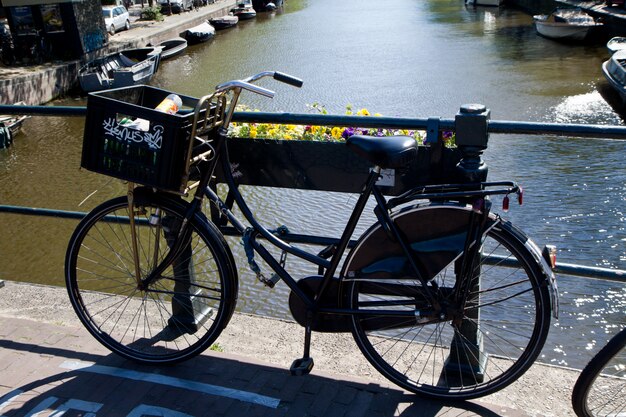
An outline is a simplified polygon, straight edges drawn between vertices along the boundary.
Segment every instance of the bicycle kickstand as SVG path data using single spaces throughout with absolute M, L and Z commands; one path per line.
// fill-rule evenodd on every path
M 305 328 L 305 339 L 304 352 L 303 357 L 298 359 L 294 360 L 290 368 L 291 375 L 296 376 L 300 376 L 309 374 L 313 368 L 314 364 L 313 358 L 310 355 L 311 334 L 312 332 L 310 322 L 310 318 Z

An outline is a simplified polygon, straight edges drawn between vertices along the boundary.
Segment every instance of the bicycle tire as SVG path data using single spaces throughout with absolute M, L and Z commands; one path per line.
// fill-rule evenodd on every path
M 221 232 L 200 213 L 190 220 L 191 240 L 177 260 L 145 290 L 139 289 L 136 278 L 127 197 L 119 197 L 102 204 L 89 213 L 78 225 L 69 242 L 65 263 L 66 285 L 71 303 L 81 322 L 96 339 L 110 350 L 128 359 L 145 364 L 166 364 L 179 362 L 190 358 L 210 347 L 227 324 L 235 309 L 238 283 L 232 255 Z M 168 252 L 168 238 L 172 242 L 187 207 L 184 201 L 137 190 L 134 194 L 135 219 L 141 277 L 145 277 Z
M 626 415 L 626 327 L 613 337 L 609 341 L 591 360 L 582 371 L 575 384 L 572 393 L 572 406 L 578 417 L 597 417 L 620 416 Z
M 526 236 L 511 224 L 491 214 L 481 251 L 484 256 L 474 269 L 480 277 L 480 286 L 472 289 L 475 299 L 463 306 L 457 306 L 456 324 L 452 326 L 452 315 L 420 322 L 415 317 L 431 308 L 424 297 L 424 288 L 415 277 L 402 251 L 378 222 L 366 232 L 348 256 L 342 274 L 349 306 L 353 309 L 381 309 L 406 315 L 401 317 L 381 317 L 372 313 L 352 315 L 352 333 L 359 348 L 371 364 L 389 380 L 413 393 L 436 399 L 471 399 L 492 393 L 512 383 L 530 367 L 541 351 L 549 330 L 551 307 L 548 280 L 538 258 L 525 244 L 531 244 Z M 460 205 L 429 205 L 405 208 L 391 217 L 408 239 L 422 274 L 438 285 L 434 290 L 440 303 L 452 309 L 451 295 L 456 281 L 453 268 L 460 263 L 471 209 Z M 517 269 L 502 267 L 513 260 L 519 264 Z

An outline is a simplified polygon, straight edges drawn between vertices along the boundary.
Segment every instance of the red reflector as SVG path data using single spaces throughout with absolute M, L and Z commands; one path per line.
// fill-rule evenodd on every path
M 521 205 L 523 204 L 523 189 L 520 185 L 518 193 L 518 204 Z
M 503 199 L 502 204 L 502 208 L 504 212 L 508 212 L 509 208 L 509 198 L 507 194 Z
M 556 262 L 557 250 L 556 246 L 552 245 L 545 245 L 542 251 L 542 256 L 553 270 L 556 266 Z

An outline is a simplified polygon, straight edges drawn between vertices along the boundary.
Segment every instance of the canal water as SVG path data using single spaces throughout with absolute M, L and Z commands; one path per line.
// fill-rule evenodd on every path
M 387 116 L 452 118 L 463 103 L 482 103 L 491 109 L 492 119 L 503 120 L 623 125 L 623 120 L 614 109 L 615 98 L 601 75 L 601 63 L 608 58 L 604 45 L 564 45 L 536 36 L 530 16 L 514 9 L 466 6 L 462 0 L 394 0 L 382 3 L 374 0 L 289 0 L 283 10 L 272 14 L 260 13 L 255 21 L 242 22 L 235 28 L 218 34 L 210 43 L 188 48 L 184 55 L 163 63 L 152 85 L 194 96 L 206 94 L 218 83 L 266 70 L 280 70 L 304 79 L 302 90 L 269 81 L 261 84 L 278 92 L 273 100 L 246 95 L 241 98 L 248 106 L 265 111 L 309 112 L 313 102 L 323 106 L 331 113 L 344 114 L 347 105 Z M 525 188 L 525 203 L 506 214 L 539 244 L 556 244 L 559 262 L 626 269 L 626 202 L 626 141 L 514 135 L 492 135 L 485 156 L 492 180 L 507 179 L 519 181 Z M 32 117 L 11 149 L 0 150 L 0 201 L 4 204 L 83 211 L 125 191 L 120 182 L 79 169 L 83 118 Z M 626 320 L 626 285 L 560 275 L 561 315 L 553 327 L 541 361 L 580 368 Z M 63 285 L 63 256 L 76 221 L 0 214 L 0 279 Z M 285 224 L 292 231 L 337 236 L 356 198 L 344 194 L 256 188 L 245 190 L 258 215 L 270 228 Z M 239 265 L 242 294 L 237 308 L 241 311 L 288 318 L 286 285 L 269 290 L 254 281 L 238 241 L 231 239 Z M 296 276 L 313 274 L 311 269 L 288 258 L 287 263 Z M 67 98 L 54 104 L 84 106 L 84 98 Z M 369 218 L 358 227 L 363 231 Z

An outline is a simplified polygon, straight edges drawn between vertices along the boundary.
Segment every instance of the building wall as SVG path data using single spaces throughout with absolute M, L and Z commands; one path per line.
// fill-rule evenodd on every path
M 80 45 L 82 55 L 90 55 L 107 46 L 108 44 L 108 37 L 102 16 L 102 8 L 100 0 L 87 0 L 82 2 L 72 3 L 74 12 L 76 32 L 75 35 Z

